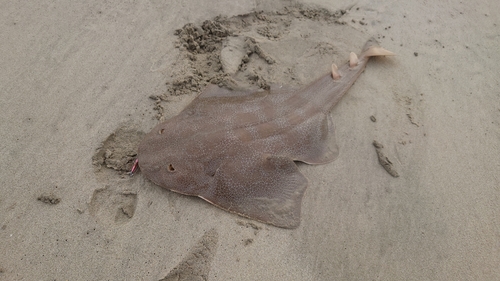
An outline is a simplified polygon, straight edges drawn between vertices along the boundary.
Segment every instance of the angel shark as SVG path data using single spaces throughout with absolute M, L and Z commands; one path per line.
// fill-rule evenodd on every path
M 296 228 L 300 223 L 301 201 L 308 182 L 298 169 L 294 161 L 310 164 L 323 164 L 333 161 L 338 154 L 330 112 L 363 71 L 370 57 L 395 55 L 380 47 L 375 39 L 369 39 L 359 56 L 351 52 L 348 62 L 339 68 L 333 63 L 331 71 L 305 87 L 298 89 L 289 89 L 282 87 L 273 87 L 269 90 L 252 91 L 230 90 L 213 85 L 207 87 L 178 115 L 156 126 L 141 142 L 138 149 L 138 163 L 143 175 L 157 185 L 178 193 L 199 197 L 226 211 L 283 228 Z

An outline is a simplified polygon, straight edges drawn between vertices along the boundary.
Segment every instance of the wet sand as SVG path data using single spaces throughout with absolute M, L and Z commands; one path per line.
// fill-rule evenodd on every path
M 0 42 L 0 110 L 3 159 L 0 172 L 0 280 L 440 280 L 494 280 L 500 278 L 499 214 L 500 210 L 500 122 L 498 33 L 500 4 L 495 1 L 477 3 L 454 1 L 445 3 L 389 2 L 374 3 L 365 0 L 334 5 L 328 1 L 278 2 L 274 4 L 238 1 L 214 1 L 200 6 L 200 1 L 119 3 L 88 2 L 84 4 L 43 2 L 31 4 L 2 3 Z M 180 195 L 153 185 L 138 173 L 130 178 L 126 173 L 133 161 L 137 141 L 157 123 L 177 114 L 210 82 L 229 87 L 265 88 L 273 84 L 303 86 L 329 70 L 331 63 L 343 64 L 351 51 L 357 52 L 369 37 L 376 37 L 384 48 L 397 53 L 397 57 L 374 59 L 332 113 L 340 155 L 332 164 L 298 167 L 310 181 L 303 200 L 301 225 L 295 230 L 282 229 L 230 214 L 196 198 Z M 398 177 L 391 176 L 381 164 L 386 156 Z M 189 40 L 195 31 L 203 35 L 204 41 Z M 384 146 L 380 150 L 373 146 L 374 141 Z

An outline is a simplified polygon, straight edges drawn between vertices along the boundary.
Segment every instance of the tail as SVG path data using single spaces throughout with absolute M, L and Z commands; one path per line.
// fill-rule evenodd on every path
M 363 65 L 362 67 L 363 69 L 370 57 L 377 56 L 392 56 L 396 54 L 385 49 L 381 47 L 376 39 L 372 37 L 372 38 L 367 41 L 364 46 L 361 53 L 359 58 L 354 52 L 351 52 L 349 56 L 349 68 L 352 69 L 358 66 L 361 61 Z M 338 80 L 341 78 L 341 74 L 336 64 L 332 64 L 332 76 L 334 80 Z
M 374 38 L 373 37 L 367 41 L 363 48 L 362 52 L 360 56 L 362 59 L 362 57 L 383 56 L 391 56 L 396 55 L 396 54 L 385 49 L 379 46 L 379 45 L 378 41 Z

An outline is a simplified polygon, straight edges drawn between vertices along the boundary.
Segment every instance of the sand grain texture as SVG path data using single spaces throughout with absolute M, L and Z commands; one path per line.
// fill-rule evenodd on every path
M 500 109 L 499 52 L 499 1 L 397 2 L 347 1 L 339 5 L 323 0 L 305 1 L 293 7 L 290 2 L 212 1 L 203 3 L 193 0 L 180 2 L 104 2 L 41 1 L 29 4 L 3 1 L 0 34 L 0 124 L 2 163 L 0 169 L 0 280 L 157 280 L 176 275 L 198 252 L 209 257 L 198 264 L 199 280 L 500 280 L 500 229 L 498 221 L 500 210 Z M 383 47 L 398 54 L 393 60 L 374 60 L 332 112 L 340 154 L 334 163 L 318 166 L 299 165 L 300 172 L 310 180 L 303 199 L 301 226 L 292 231 L 247 221 L 206 204 L 202 200 L 175 194 L 150 183 L 138 174 L 131 178 L 124 173 L 134 155 L 132 140 L 116 142 L 106 155 L 99 169 L 94 157 L 107 138 L 125 127 L 132 137 L 148 131 L 159 121 L 178 114 L 206 83 L 264 88 L 273 83 L 303 86 L 328 70 L 333 61 L 339 66 L 371 36 L 375 36 Z M 189 23 L 201 27 L 205 21 L 226 23 L 231 34 L 222 38 L 220 47 L 197 53 L 183 47 L 176 32 Z M 400 177 L 394 179 L 380 166 L 372 140 L 382 143 Z M 208 232 L 210 250 L 202 247 Z

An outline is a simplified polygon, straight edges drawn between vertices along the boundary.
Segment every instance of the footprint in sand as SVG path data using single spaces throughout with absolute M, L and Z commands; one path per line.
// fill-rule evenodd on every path
M 106 225 L 120 225 L 129 222 L 134 215 L 137 206 L 138 196 L 135 190 L 135 185 L 130 182 L 131 178 L 126 174 L 132 166 L 137 154 L 137 147 L 144 134 L 132 125 L 129 126 L 125 125 L 120 127 L 105 139 L 92 158 L 97 179 L 106 186 L 101 189 L 96 189 L 93 193 L 89 206 L 90 214 L 97 218 L 101 222 Z
M 214 229 L 210 229 L 205 233 L 195 245 L 193 245 L 189 252 L 176 267 L 171 270 L 164 278 L 158 281 L 207 281 L 211 267 L 211 263 L 216 253 L 218 244 L 218 232 Z
M 137 194 L 133 192 L 122 191 L 120 192 L 107 185 L 105 188 L 95 190 L 92 197 L 89 207 L 90 214 L 99 219 L 103 224 L 123 224 L 129 222 L 134 215 L 137 204 Z

